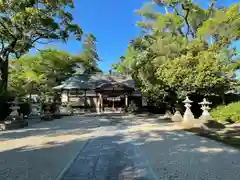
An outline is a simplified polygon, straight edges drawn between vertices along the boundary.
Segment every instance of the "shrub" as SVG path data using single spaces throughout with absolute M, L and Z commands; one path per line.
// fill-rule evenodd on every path
M 0 121 L 4 121 L 10 114 L 12 110 L 10 109 L 11 105 L 10 100 L 11 102 L 14 98 L 11 93 L 7 92 L 1 96 L 0 97 Z
M 218 106 L 211 111 L 211 114 L 214 120 L 216 120 L 222 122 L 230 121 L 235 122 L 240 122 L 240 101 L 236 102 L 234 102 L 227 105 L 222 105 Z
M 24 103 L 20 103 L 19 106 L 20 107 L 19 112 L 21 114 L 23 114 L 23 116 L 29 116 L 31 112 L 31 104 L 28 102 L 22 102 Z
M 11 105 L 11 104 L 6 101 L 0 101 L 0 112 L 1 110 L 0 115 L 0 121 L 4 121 L 10 114 L 12 110 L 10 109 Z

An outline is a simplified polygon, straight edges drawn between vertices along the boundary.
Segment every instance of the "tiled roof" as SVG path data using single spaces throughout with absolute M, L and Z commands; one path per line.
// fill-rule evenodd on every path
M 118 76 L 106 75 L 98 73 L 99 74 L 81 74 L 75 75 L 71 77 L 65 81 L 60 85 L 53 88 L 54 89 L 70 90 L 71 89 L 93 89 L 100 88 L 102 85 L 107 84 L 114 84 L 116 83 L 120 85 L 121 86 L 127 86 L 127 87 L 135 89 L 135 81 L 130 78 L 131 77 Z

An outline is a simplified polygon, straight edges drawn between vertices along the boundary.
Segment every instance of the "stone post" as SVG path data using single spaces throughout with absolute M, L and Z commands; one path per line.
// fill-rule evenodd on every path
M 185 103 L 186 110 L 185 111 L 183 119 L 184 122 L 193 122 L 195 119 L 193 113 L 192 113 L 190 108 L 191 106 L 192 101 L 187 97 L 186 98 L 183 102 L 184 103 Z
M 202 106 L 201 108 L 203 111 L 201 117 L 199 118 L 201 121 L 205 121 L 212 120 L 212 118 L 209 112 L 210 108 L 209 105 L 213 103 L 207 101 L 205 97 L 202 102 L 198 103 Z

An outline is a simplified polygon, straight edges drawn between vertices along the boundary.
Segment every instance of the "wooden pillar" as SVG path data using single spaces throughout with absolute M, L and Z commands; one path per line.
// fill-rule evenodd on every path
M 125 97 L 125 107 L 128 107 L 128 94 L 126 94 Z
M 103 106 L 103 97 L 101 93 L 100 95 L 101 99 L 100 103 L 101 102 L 100 106 L 101 108 L 101 112 L 103 112 L 104 111 Z
M 115 97 L 113 97 L 112 102 L 113 102 L 112 109 L 113 110 L 115 110 Z
M 69 102 L 69 90 L 67 90 L 67 102 Z
M 87 102 L 86 89 L 84 89 L 84 105 L 85 111 L 87 108 Z
M 95 110 L 98 114 L 99 109 L 98 111 L 98 100 L 99 102 L 97 92 L 95 92 L 95 102 L 94 100 L 95 104 L 94 102 L 95 108 Z
M 98 113 L 100 113 L 102 112 L 102 96 L 99 92 L 98 94 L 97 107 L 98 111 L 97 109 Z

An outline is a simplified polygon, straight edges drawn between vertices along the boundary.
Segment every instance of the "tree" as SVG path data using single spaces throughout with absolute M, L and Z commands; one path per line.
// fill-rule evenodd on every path
M 20 58 L 21 59 L 11 61 L 9 71 L 9 90 L 15 94 L 19 96 L 26 94 L 29 92 L 31 94 L 33 90 L 38 91 L 39 89 L 40 84 L 46 81 L 46 78 L 44 72 L 43 74 L 43 69 L 40 62 L 39 57 L 29 56 L 24 56 Z
M 72 23 L 73 19 L 72 15 L 68 10 L 74 7 L 72 1 L 68 0 L 57 1 L 35 0 L 5 0 L 0 2 L 0 10 L 1 14 L 0 19 L 0 60 L 1 80 L 1 84 L 0 86 L 2 94 L 7 89 L 8 75 L 8 66 L 10 58 L 18 58 L 27 52 L 37 44 L 40 43 L 47 43 L 53 40 L 61 40 L 66 41 L 72 33 L 76 36 L 76 39 L 80 40 L 82 32 L 78 25 Z
M 213 93 L 222 95 L 227 91 L 231 89 L 234 81 L 232 78 L 233 73 L 239 66 L 239 61 L 234 58 L 236 51 L 230 46 L 233 41 L 239 40 L 240 22 L 239 3 L 233 5 L 228 8 L 216 8 L 213 0 L 210 1 L 209 9 L 202 9 L 199 5 L 187 0 L 164 0 L 155 2 L 157 4 L 148 4 L 136 12 L 143 18 L 138 24 L 143 33 L 134 40 L 130 42 L 124 56 L 124 60 L 112 66 L 121 73 L 127 68 L 137 83 L 138 87 L 147 98 L 151 101 L 164 101 L 164 97 L 176 94 L 180 99 L 187 94 L 196 93 Z M 155 5 L 165 7 L 165 14 L 153 10 Z
M 58 85 L 69 77 L 75 73 L 75 68 L 74 70 L 75 65 L 81 63 L 84 69 L 91 69 L 96 70 L 94 69 L 98 67 L 92 67 L 92 65 L 85 62 L 78 56 L 74 56 L 64 51 L 53 49 L 47 49 L 40 52 L 33 56 L 22 56 L 21 58 L 11 61 L 10 65 L 9 76 L 9 89 L 16 94 L 20 96 L 33 93 L 44 92 L 51 92 L 53 87 Z M 91 73 L 96 71 L 92 71 Z
M 101 60 L 99 57 L 98 52 L 97 54 L 96 41 L 97 41 L 95 36 L 92 34 L 87 34 L 84 39 L 83 44 L 83 51 L 80 53 L 79 58 L 84 62 L 86 67 L 85 72 L 88 73 L 93 72 L 91 71 L 96 71 L 98 69 L 97 66 L 97 62 Z

